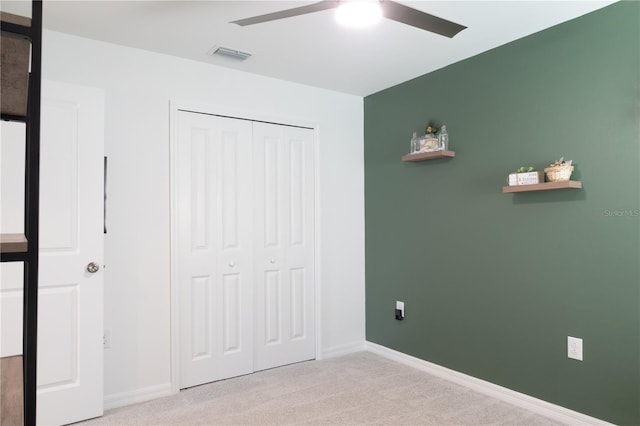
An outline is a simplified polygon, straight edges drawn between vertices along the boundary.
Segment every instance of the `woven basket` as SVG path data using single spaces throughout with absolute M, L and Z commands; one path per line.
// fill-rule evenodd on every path
M 575 167 L 566 165 L 567 166 L 554 166 L 543 169 L 547 176 L 548 181 L 552 182 L 561 181 L 566 181 L 570 180 L 570 177 Z

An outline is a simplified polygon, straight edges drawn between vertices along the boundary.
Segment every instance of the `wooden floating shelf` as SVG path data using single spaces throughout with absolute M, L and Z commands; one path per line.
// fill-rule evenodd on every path
M 22 234 L 0 234 L 0 253 L 22 253 L 27 252 L 28 246 L 26 237 Z
M 455 157 L 455 152 L 447 150 L 438 150 L 440 151 L 423 152 L 425 153 L 407 154 L 400 159 L 405 162 L 419 162 L 441 158 L 451 157 Z
M 568 181 L 548 182 L 537 184 L 526 185 L 522 185 L 504 186 L 502 192 L 505 193 L 510 193 L 527 192 L 548 190 L 571 189 L 582 189 L 582 181 L 576 181 L 570 180 Z

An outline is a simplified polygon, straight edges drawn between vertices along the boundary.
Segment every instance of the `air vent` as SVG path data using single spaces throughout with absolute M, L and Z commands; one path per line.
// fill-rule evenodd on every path
M 249 53 L 230 48 L 219 46 L 215 46 L 209 51 L 209 55 L 213 56 L 216 55 L 223 56 L 240 60 L 245 60 L 253 55 Z

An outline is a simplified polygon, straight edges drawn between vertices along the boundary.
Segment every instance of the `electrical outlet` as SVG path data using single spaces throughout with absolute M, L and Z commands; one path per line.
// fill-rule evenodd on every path
M 403 320 L 405 315 L 404 304 L 404 302 L 400 301 L 396 301 L 395 316 L 396 320 Z
M 569 336 L 567 338 L 567 354 L 568 358 L 583 361 L 583 339 Z
M 111 330 L 109 329 L 105 329 L 103 335 L 103 347 L 104 349 L 108 349 L 111 348 Z

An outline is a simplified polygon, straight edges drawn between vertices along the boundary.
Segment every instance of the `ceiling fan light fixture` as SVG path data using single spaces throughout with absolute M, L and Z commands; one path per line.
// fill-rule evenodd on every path
M 339 23 L 345 26 L 359 28 L 371 26 L 378 22 L 382 17 L 382 10 L 378 0 L 355 0 L 351 1 L 341 1 L 335 13 L 336 19 Z

